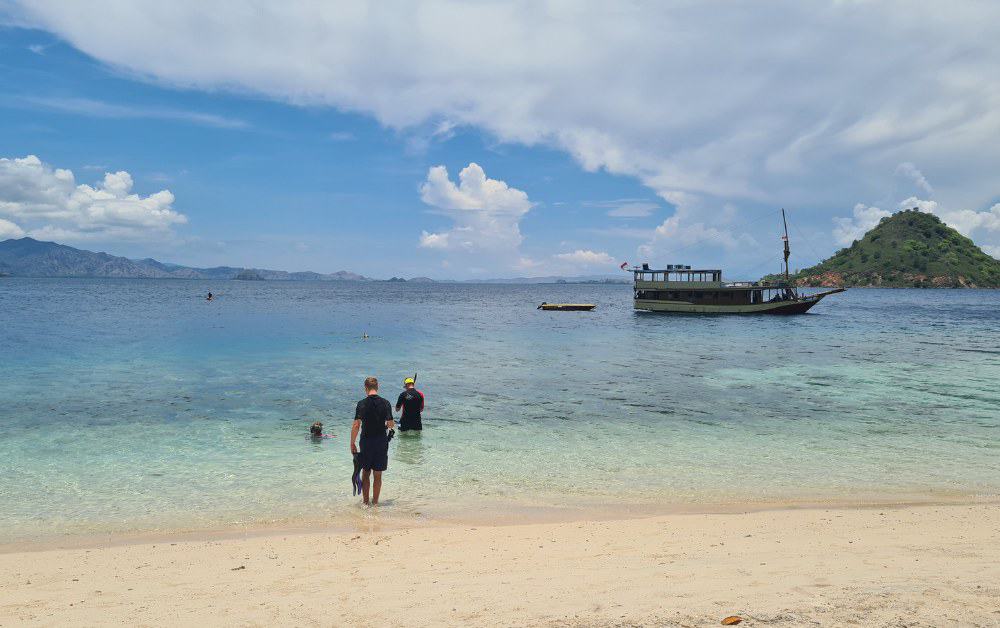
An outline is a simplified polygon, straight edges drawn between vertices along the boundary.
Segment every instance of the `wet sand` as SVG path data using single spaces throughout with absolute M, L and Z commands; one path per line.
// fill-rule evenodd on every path
M 0 625 L 408 625 L 590 626 L 595 625 L 718 625 L 724 616 L 741 615 L 744 625 L 1000 626 L 1000 505 L 977 504 L 872 508 L 825 508 L 706 514 L 684 513 L 633 519 L 502 525 L 455 525 L 397 528 L 372 522 L 353 532 L 264 533 L 243 538 L 181 539 L 100 547 L 14 551 L 0 554 Z

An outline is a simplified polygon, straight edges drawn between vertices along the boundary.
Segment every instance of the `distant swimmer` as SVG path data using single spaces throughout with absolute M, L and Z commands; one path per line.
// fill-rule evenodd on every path
M 212 292 L 208 292 L 206 299 L 206 301 L 212 301 L 214 298 Z
M 418 431 L 422 430 L 422 423 L 421 414 L 424 407 L 424 397 L 423 393 L 415 388 L 415 378 L 407 377 L 404 381 L 404 390 L 399 395 L 395 408 L 398 413 L 402 408 L 402 414 L 400 422 L 400 431 L 405 432 L 409 430 L 413 430 Z
M 382 473 L 387 467 L 389 441 L 395 426 L 390 402 L 378 395 L 378 380 L 374 377 L 369 377 L 364 380 L 366 397 L 357 403 L 354 420 L 352 425 L 350 446 L 352 455 L 358 453 L 358 462 L 362 472 L 362 495 L 364 504 L 378 505 L 382 481 Z M 373 472 L 374 477 L 370 486 L 370 478 Z M 371 501 L 369 501 L 369 488 L 371 488 Z
M 323 423 L 319 421 L 315 421 L 310 427 L 310 437 L 314 440 L 320 440 L 326 438 L 333 438 L 332 435 L 323 433 Z

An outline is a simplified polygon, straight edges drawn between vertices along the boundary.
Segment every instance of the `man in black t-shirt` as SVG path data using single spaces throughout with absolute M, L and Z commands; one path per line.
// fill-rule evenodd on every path
M 402 410 L 402 414 L 400 422 L 400 431 L 403 432 L 410 430 L 422 431 L 421 413 L 424 407 L 424 396 L 420 391 L 415 389 L 415 382 L 413 378 L 407 377 L 404 381 L 404 390 L 399 396 L 395 407 L 396 411 Z
M 386 431 L 394 428 L 391 403 L 378 395 L 378 380 L 374 377 L 367 377 L 364 382 L 366 397 L 358 402 L 352 427 L 350 445 L 352 454 L 358 454 L 362 470 L 362 494 L 364 504 L 369 504 L 369 484 L 370 476 L 374 471 L 374 480 L 372 484 L 372 505 L 378 504 L 382 481 L 381 474 L 387 467 L 387 454 L 389 438 Z M 355 444 L 357 439 L 360 431 L 360 448 Z

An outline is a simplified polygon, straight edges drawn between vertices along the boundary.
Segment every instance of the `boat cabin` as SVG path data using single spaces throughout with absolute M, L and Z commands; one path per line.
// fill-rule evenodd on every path
M 632 268 L 636 302 L 650 301 L 686 303 L 711 306 L 733 306 L 783 302 L 798 299 L 797 290 L 786 282 L 773 283 L 751 282 L 723 282 L 721 269 L 694 269 L 690 266 L 678 264 L 659 269 L 651 269 L 646 263 L 640 268 Z

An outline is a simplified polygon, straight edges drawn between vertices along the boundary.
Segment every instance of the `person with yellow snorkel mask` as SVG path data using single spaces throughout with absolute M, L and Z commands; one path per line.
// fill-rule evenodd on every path
M 422 430 L 422 426 L 421 413 L 424 408 L 424 396 L 419 390 L 415 389 L 415 385 L 416 373 L 414 376 L 405 378 L 403 382 L 404 386 L 404 390 L 399 395 L 395 408 L 397 412 L 402 410 L 402 414 L 399 426 L 400 432 L 405 432 L 411 430 L 418 431 Z

